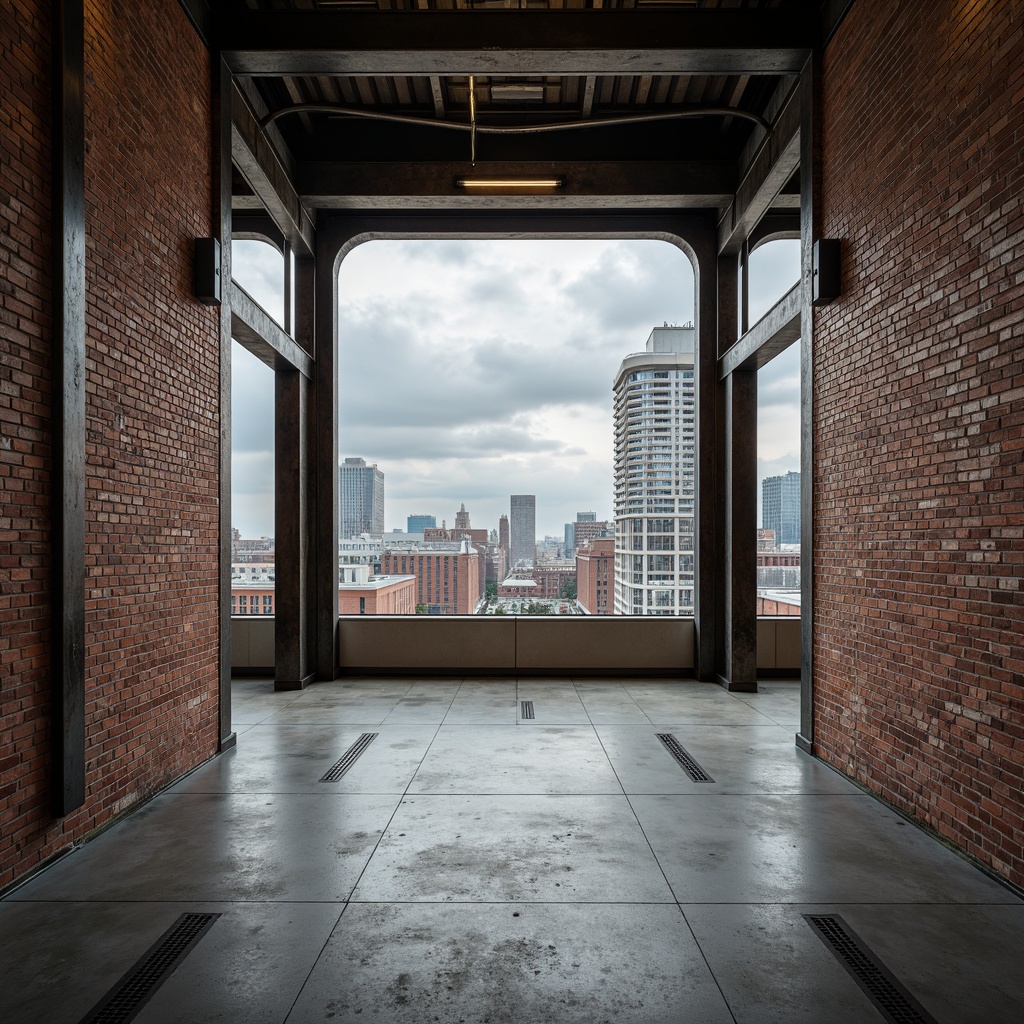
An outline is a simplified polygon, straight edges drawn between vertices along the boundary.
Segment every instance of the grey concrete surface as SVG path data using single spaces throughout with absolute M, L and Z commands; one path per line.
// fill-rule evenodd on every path
M 839 913 L 940 1024 L 1021 1022 L 1024 1003 L 1024 902 L 794 745 L 800 686 L 771 680 L 755 694 L 731 694 L 712 684 L 627 679 L 523 680 L 358 679 L 276 694 L 269 680 L 239 680 L 232 689 L 238 744 L 0 900 L 0 1019 L 6 1024 L 77 1024 L 181 913 L 201 910 L 222 915 L 135 1019 L 142 1024 L 301 1024 L 324 1021 L 460 1024 L 607 1024 L 828 1022 L 850 1024 L 884 1019 L 803 919 L 805 913 Z M 655 737 L 670 731 L 715 781 L 693 783 Z M 341 781 L 321 784 L 323 773 L 367 730 L 379 734 Z M 536 719 L 522 720 L 519 701 L 533 700 Z

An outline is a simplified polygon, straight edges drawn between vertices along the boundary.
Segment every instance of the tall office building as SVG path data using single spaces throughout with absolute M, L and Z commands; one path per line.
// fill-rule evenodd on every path
M 580 523 L 591 524 L 596 522 L 596 513 L 591 511 L 578 511 L 575 522 L 565 524 L 565 539 L 564 543 L 565 557 L 570 558 L 588 540 L 598 535 L 598 531 L 585 532 L 578 529 Z
M 536 555 L 536 502 L 535 495 L 510 495 L 510 568 L 522 561 L 534 564 Z
M 422 514 L 414 514 L 407 516 L 407 533 L 412 534 L 418 534 L 423 532 L 427 528 L 436 528 L 436 517 L 432 515 Z
M 626 357 L 620 366 L 614 382 L 615 572 L 615 614 L 649 615 L 694 614 L 694 466 L 695 432 L 694 328 L 666 326 L 652 330 L 644 352 Z
M 374 464 L 369 467 L 363 458 L 346 458 L 340 468 L 339 476 L 340 486 L 339 533 L 342 539 L 354 538 L 364 533 L 381 537 L 384 532 L 384 473 Z
M 789 471 L 785 476 L 766 477 L 762 482 L 762 527 L 767 530 L 774 530 L 777 544 L 799 544 L 801 528 L 800 513 L 800 472 Z

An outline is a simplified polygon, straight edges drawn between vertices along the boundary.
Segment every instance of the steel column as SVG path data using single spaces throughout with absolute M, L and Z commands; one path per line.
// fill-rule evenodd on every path
M 53 10 L 53 350 L 54 372 L 53 403 L 53 538 L 54 589 L 53 608 L 52 804 L 54 815 L 63 816 L 85 803 L 85 540 L 86 326 L 84 120 L 84 0 L 56 0 Z
M 214 229 L 221 242 L 222 303 L 219 308 L 220 411 L 219 536 L 219 745 L 221 750 L 234 746 L 236 738 L 231 726 L 231 566 L 232 540 L 231 505 L 231 346 L 232 342 L 231 281 L 232 178 L 231 135 L 232 73 L 223 61 L 214 57 L 212 81 L 213 131 L 213 211 Z
M 808 752 L 813 752 L 814 733 L 813 624 L 813 520 L 814 514 L 813 485 L 815 469 L 813 387 L 814 382 L 812 280 L 813 268 L 813 246 L 820 234 L 821 167 L 820 96 L 820 54 L 808 59 L 800 79 L 801 109 L 801 240 L 803 303 L 801 313 L 801 704 L 801 730 L 796 736 L 797 745 Z
M 337 265 L 343 239 L 334 231 L 318 230 L 315 267 L 312 273 L 314 375 L 315 399 L 313 415 L 315 438 L 312 455 L 315 462 L 315 547 L 313 577 L 316 645 L 315 672 L 317 680 L 336 679 L 339 663 L 337 643 L 339 569 L 338 564 L 339 506 L 338 413 L 338 308 Z M 297 319 L 309 313 L 300 306 L 297 310 Z
M 311 618 L 307 595 L 310 549 L 308 524 L 310 477 L 309 445 L 310 381 L 294 369 L 278 369 L 275 374 L 275 534 L 276 538 L 275 629 L 275 690 L 300 690 L 314 680 L 310 665 Z
M 695 666 L 697 679 L 714 680 L 716 672 L 718 637 L 721 629 L 720 562 L 717 551 L 718 539 L 718 504 L 717 439 L 719 435 L 717 412 L 717 355 L 722 324 L 717 249 L 717 231 L 710 221 L 704 232 L 691 232 L 686 236 L 696 252 L 695 281 L 695 320 L 697 327 L 696 376 L 697 396 L 697 445 L 695 456 L 696 521 L 694 525 L 695 543 Z
M 756 692 L 756 529 L 757 371 L 750 366 L 734 370 L 724 381 L 725 429 L 725 549 L 724 595 L 725 641 L 723 683 L 731 691 Z

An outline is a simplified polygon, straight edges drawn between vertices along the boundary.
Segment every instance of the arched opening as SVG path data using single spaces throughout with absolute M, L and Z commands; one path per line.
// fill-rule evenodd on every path
M 616 491 L 629 478 L 631 493 L 658 506 L 638 506 L 639 529 L 658 510 L 664 519 L 686 518 L 685 530 L 672 529 L 673 550 L 657 579 L 674 577 L 666 586 L 637 586 L 639 613 L 673 612 L 693 615 L 693 268 L 680 248 L 658 239 L 504 239 L 376 240 L 359 246 L 342 262 L 339 286 L 339 374 L 342 565 L 365 563 L 376 554 L 385 573 L 431 571 L 422 553 L 469 539 L 480 555 L 480 587 L 456 594 L 432 573 L 429 600 L 424 578 L 418 578 L 417 609 L 424 614 L 614 614 L 615 579 L 604 571 L 589 594 L 575 595 L 577 549 L 620 549 L 614 535 L 625 532 L 626 502 Z M 651 340 L 656 327 L 661 348 L 672 347 L 663 335 L 680 335 L 689 371 L 687 436 L 680 454 L 681 411 L 668 401 L 660 445 L 649 442 L 620 464 L 612 392 L 620 367 Z M 677 580 L 675 537 L 689 536 L 684 579 Z M 688 596 L 655 608 L 654 593 Z M 408 529 L 413 515 L 427 516 L 426 532 Z M 645 583 L 649 558 L 641 545 L 638 556 Z M 373 478 L 386 509 L 374 506 Z M 511 541 L 501 551 L 502 517 Z

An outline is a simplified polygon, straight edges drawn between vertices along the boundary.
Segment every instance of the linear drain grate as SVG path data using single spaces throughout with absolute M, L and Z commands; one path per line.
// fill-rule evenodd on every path
M 521 701 L 521 719 L 535 719 L 534 704 L 532 701 L 525 700 L 527 701 Z
M 324 782 L 335 782 L 342 778 L 366 749 L 373 740 L 377 737 L 378 733 L 364 733 L 356 741 L 319 781 Z
M 182 915 L 83 1019 L 79 1024 L 126 1024 L 133 1019 L 221 915 L 217 913 L 188 913 Z
M 935 1020 L 892 974 L 838 915 L 817 915 L 805 914 L 804 917 L 842 965 L 890 1024 L 936 1024 Z
M 690 754 L 683 748 L 673 734 L 656 734 L 658 738 L 677 762 L 683 769 L 693 782 L 704 783 L 711 783 L 715 781 Z

